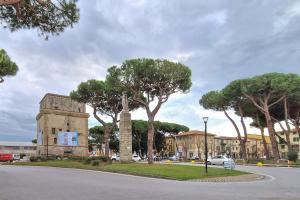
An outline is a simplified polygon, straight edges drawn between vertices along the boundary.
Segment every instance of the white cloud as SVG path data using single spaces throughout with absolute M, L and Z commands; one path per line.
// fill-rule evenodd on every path
M 273 71 L 291 73 L 299 73 L 300 41 L 299 36 L 300 28 L 299 23 L 300 3 L 295 1 L 288 2 L 279 0 L 269 1 L 229 1 L 206 1 L 192 0 L 188 1 L 176 0 L 154 1 L 138 0 L 117 1 L 107 0 L 99 1 L 91 0 L 89 1 L 78 1 L 80 8 L 81 19 L 73 28 L 69 28 L 58 37 L 51 37 L 47 42 L 37 36 L 36 30 L 21 30 L 12 33 L 6 29 L 0 29 L 0 35 L 1 41 L 0 48 L 4 48 L 15 62 L 20 66 L 20 70 L 16 77 L 6 78 L 5 82 L 0 85 L 0 139 L 6 139 L 23 140 L 31 140 L 35 133 L 35 117 L 38 111 L 39 102 L 45 93 L 49 92 L 61 94 L 68 94 L 81 82 L 91 78 L 103 79 L 106 73 L 106 69 L 113 64 L 120 64 L 126 59 L 141 57 L 162 58 L 172 59 L 183 63 L 191 68 L 193 86 L 189 94 L 176 94 L 171 96 L 167 103 L 163 105 L 155 120 L 168 121 L 186 125 L 193 129 L 203 129 L 202 116 L 206 115 L 210 117 L 209 124 L 209 130 L 217 133 L 230 135 L 235 133 L 233 127 L 222 113 L 204 110 L 199 105 L 198 100 L 205 93 L 211 90 L 219 90 L 232 80 Z M 133 119 L 147 119 L 145 111 L 140 109 L 132 113 Z M 94 125 L 98 123 L 91 116 L 89 125 Z M 257 131 L 250 129 L 249 133 Z M 274 30 L 279 32 L 275 35 Z M 238 121 L 237 117 L 233 118 Z

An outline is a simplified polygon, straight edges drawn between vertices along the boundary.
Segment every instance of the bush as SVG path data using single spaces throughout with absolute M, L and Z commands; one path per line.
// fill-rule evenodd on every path
M 67 158 L 70 160 L 80 160 L 78 161 L 82 160 L 85 160 L 89 157 L 75 156 L 68 156 Z
M 29 160 L 31 161 L 29 162 L 37 162 L 38 160 L 39 159 L 35 156 L 30 156 Z
M 99 166 L 100 162 L 99 160 L 93 160 L 92 162 L 92 166 Z
M 90 164 L 92 160 L 91 158 L 85 158 L 87 159 L 83 160 L 83 163 L 86 164 Z
M 89 157 L 93 160 L 98 160 L 103 162 L 107 162 L 111 160 L 110 159 L 108 156 L 96 156 L 94 157 Z
M 296 162 L 298 158 L 298 156 L 297 152 L 289 152 L 288 155 L 288 160 L 291 161 Z
M 47 161 L 47 157 L 43 156 L 38 156 L 37 159 L 37 161 L 42 161 L 43 162 Z
M 21 159 L 24 159 L 22 158 L 26 156 L 26 154 L 22 153 L 21 153 L 20 156 Z

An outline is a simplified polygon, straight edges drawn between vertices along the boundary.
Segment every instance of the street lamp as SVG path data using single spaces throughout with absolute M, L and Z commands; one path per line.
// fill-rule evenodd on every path
M 205 126 L 205 172 L 206 174 L 208 170 L 207 167 L 208 152 L 207 141 L 207 127 L 208 117 L 203 117 L 203 119 Z

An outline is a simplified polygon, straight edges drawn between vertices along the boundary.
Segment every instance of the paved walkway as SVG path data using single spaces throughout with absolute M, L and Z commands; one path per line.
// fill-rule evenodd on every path
M 64 200 L 154 200 L 193 200 L 197 199 L 214 200 L 300 200 L 300 169 L 294 168 L 252 167 L 248 167 L 238 166 L 236 169 L 270 176 L 270 178 L 259 181 L 247 182 L 203 182 L 177 181 L 161 179 L 140 177 L 94 171 L 42 167 L 8 166 L 4 166 L 0 165 L 0 200 Z

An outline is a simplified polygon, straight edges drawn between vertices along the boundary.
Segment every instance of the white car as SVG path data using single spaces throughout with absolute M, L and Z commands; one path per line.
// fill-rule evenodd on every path
M 178 159 L 175 155 L 173 156 L 168 158 L 168 160 L 173 161 L 177 161 Z
M 225 162 L 233 162 L 232 158 L 228 158 L 228 157 L 221 155 L 216 156 L 211 158 L 208 158 L 207 162 L 209 163 L 207 164 L 216 165 L 224 165 Z
M 20 160 L 20 154 L 13 154 L 13 160 Z
M 141 161 L 141 160 L 140 156 L 137 155 L 133 155 L 132 158 L 132 160 L 138 162 L 136 161 Z
M 111 160 L 114 161 L 119 161 L 120 160 L 120 156 L 118 155 L 112 155 Z

